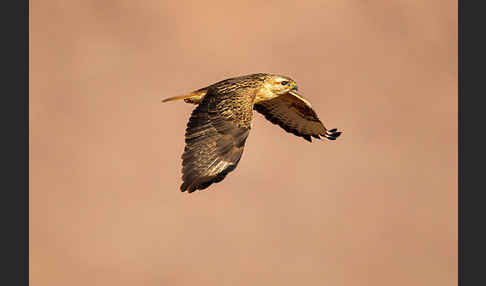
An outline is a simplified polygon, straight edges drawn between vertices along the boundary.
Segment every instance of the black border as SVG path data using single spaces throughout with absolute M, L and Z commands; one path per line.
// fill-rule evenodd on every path
M 1 112 L 2 126 L 3 167 L 2 178 L 2 200 L 3 205 L 1 209 L 2 219 L 2 259 L 4 263 L 2 274 L 2 285 L 29 285 L 29 175 L 28 170 L 29 140 L 29 1 L 7 1 L 2 4 L 2 53 L 3 57 L 2 68 L 4 72 L 2 76 L 2 102 L 3 112 Z
M 484 129 L 480 127 L 484 124 L 484 106 L 480 101 L 486 94 L 484 89 L 485 75 L 484 69 L 486 65 L 484 57 L 486 46 L 484 42 L 484 10 L 481 1 L 467 1 L 467 5 L 463 5 L 465 1 L 459 0 L 458 11 L 459 28 L 458 49 L 458 107 L 459 111 L 458 122 L 459 131 L 458 136 L 459 165 L 458 178 L 459 191 L 458 192 L 459 222 L 458 229 L 459 233 L 458 242 L 458 271 L 459 285 L 486 285 L 484 277 L 484 244 L 486 240 L 484 233 L 484 201 L 479 198 L 485 192 L 484 181 L 484 149 L 486 145 L 484 138 Z M 474 125 L 478 125 L 476 129 Z

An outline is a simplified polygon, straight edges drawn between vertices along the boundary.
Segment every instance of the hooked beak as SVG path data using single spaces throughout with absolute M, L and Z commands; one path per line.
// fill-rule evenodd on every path
M 293 90 L 298 91 L 298 87 L 294 82 L 294 85 L 291 90 Z

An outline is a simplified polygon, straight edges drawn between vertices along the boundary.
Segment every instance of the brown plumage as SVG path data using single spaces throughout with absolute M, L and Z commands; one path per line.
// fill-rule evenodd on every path
M 312 142 L 311 137 L 321 139 L 320 135 L 330 140 L 334 140 L 342 134 L 335 129 L 327 130 L 317 116 L 309 102 L 296 93 L 297 87 L 295 81 L 287 77 L 276 75 L 259 73 L 224 80 L 182 96 L 171 97 L 163 100 L 164 102 L 182 99 L 187 103 L 198 104 L 192 113 L 187 126 L 185 137 L 186 144 L 182 158 L 182 180 L 181 191 L 192 192 L 205 189 L 214 183 L 220 182 L 227 174 L 235 169 L 242 155 L 245 143 L 250 131 L 253 109 L 262 114 L 271 122 L 280 126 L 285 130 Z

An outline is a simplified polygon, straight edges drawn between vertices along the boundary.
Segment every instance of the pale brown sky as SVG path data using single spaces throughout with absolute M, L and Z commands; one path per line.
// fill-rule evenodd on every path
M 30 285 L 284 285 L 457 285 L 457 1 L 353 0 L 331 1 L 133 1 L 121 0 L 89 1 L 33 0 L 30 6 Z M 266 121 L 259 113 L 255 117 L 242 159 L 237 169 L 207 191 L 190 194 L 179 192 L 185 126 L 194 106 L 179 102 L 161 104 L 161 98 L 182 94 L 225 78 L 257 72 L 268 72 L 292 76 L 327 127 L 345 130 L 339 140 L 307 142 Z

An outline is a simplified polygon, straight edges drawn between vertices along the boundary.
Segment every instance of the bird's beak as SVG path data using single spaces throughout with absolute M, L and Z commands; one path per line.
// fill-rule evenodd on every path
M 291 90 L 293 90 L 298 91 L 298 87 L 294 82 L 294 85 Z

